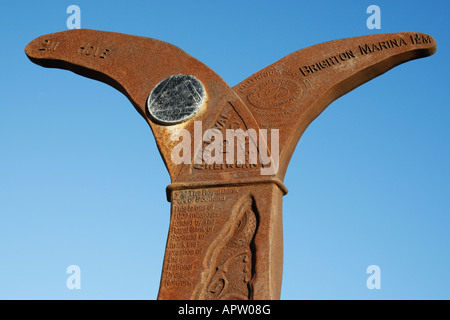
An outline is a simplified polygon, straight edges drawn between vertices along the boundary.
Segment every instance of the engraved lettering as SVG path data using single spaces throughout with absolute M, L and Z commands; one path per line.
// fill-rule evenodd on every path
M 205 245 L 217 231 L 222 214 L 220 207 L 215 206 L 214 202 L 224 201 L 238 193 L 238 188 L 233 187 L 229 188 L 213 188 L 180 190 L 173 193 L 171 221 L 164 263 L 164 270 L 162 282 L 166 287 L 189 287 L 194 285 L 193 273 L 196 265 L 192 263 L 192 259 L 204 254 Z
M 59 46 L 59 42 L 57 41 L 45 39 L 41 44 L 41 48 L 40 46 L 39 51 L 56 51 L 57 47 Z
M 217 171 L 235 169 L 255 169 L 261 167 L 261 163 L 258 163 L 257 135 L 254 129 L 247 129 L 245 124 L 229 101 L 212 127 L 204 132 L 202 146 L 195 156 L 194 160 L 193 169 L 200 170 L 213 170 Z M 284 92 L 271 93 L 272 94 L 284 95 Z M 237 166 L 238 163 L 243 165 Z M 205 201 L 204 199 L 199 201 Z
M 413 36 L 414 35 L 410 35 L 411 43 L 414 44 L 427 44 L 432 42 L 432 41 L 429 35 L 420 34 L 416 34 Z
M 88 43 L 87 43 L 80 45 L 77 51 L 77 53 L 82 55 L 89 56 L 96 58 L 104 59 L 109 56 L 111 50 L 107 48 L 100 46 L 93 45 Z
M 99 57 L 99 58 L 104 59 L 105 59 L 106 56 L 109 55 L 110 50 L 106 48 L 105 48 Z
M 359 49 L 361 54 L 364 55 L 378 51 L 387 50 L 395 47 L 399 47 L 403 45 L 407 45 L 406 41 L 402 38 L 398 38 L 400 39 L 390 39 L 385 41 L 381 41 L 377 43 L 369 44 L 359 45 Z M 411 35 L 410 37 L 412 42 L 414 43 L 414 39 Z
M 347 51 L 340 53 L 335 56 L 330 57 L 325 59 L 326 60 L 319 61 L 313 64 L 300 67 L 299 69 L 302 75 L 305 77 L 314 73 L 322 70 L 345 61 L 355 58 L 355 53 L 351 50 L 347 50 Z
M 362 55 L 364 55 L 368 53 L 369 53 L 373 52 L 371 51 L 369 45 L 367 44 L 365 44 L 364 48 L 360 46 L 359 47 L 360 50 Z

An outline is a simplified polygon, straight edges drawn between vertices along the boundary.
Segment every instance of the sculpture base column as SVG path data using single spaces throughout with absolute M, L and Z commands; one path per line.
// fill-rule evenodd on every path
M 283 254 L 282 231 L 282 198 L 284 193 L 276 183 L 259 183 L 258 184 L 173 190 L 171 194 L 171 218 L 158 299 L 203 299 L 210 300 L 227 299 L 256 300 L 280 298 Z

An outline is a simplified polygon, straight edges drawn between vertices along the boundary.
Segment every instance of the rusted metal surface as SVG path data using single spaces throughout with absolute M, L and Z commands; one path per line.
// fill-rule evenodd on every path
M 429 35 L 418 33 L 401 33 L 372 35 L 326 42 L 293 53 L 258 72 L 232 88 L 211 69 L 175 46 L 158 40 L 123 34 L 82 29 L 60 32 L 39 37 L 28 44 L 25 51 L 30 60 L 42 66 L 67 69 L 84 76 L 105 82 L 125 94 L 137 110 L 150 126 L 172 182 L 167 188 L 167 197 L 171 204 L 171 218 L 158 299 L 280 299 L 283 252 L 282 227 L 282 197 L 288 192 L 283 182 L 289 161 L 304 130 L 331 102 L 360 85 L 404 62 L 433 54 L 436 49 L 435 40 Z M 211 162 L 205 155 L 212 145 L 224 147 L 234 143 L 227 135 L 231 129 L 248 133 L 243 140 L 213 159 L 222 161 Z M 179 152 L 180 141 L 185 141 L 190 151 Z M 244 156 L 239 159 L 239 147 L 244 147 Z M 221 133 L 224 141 L 216 141 Z

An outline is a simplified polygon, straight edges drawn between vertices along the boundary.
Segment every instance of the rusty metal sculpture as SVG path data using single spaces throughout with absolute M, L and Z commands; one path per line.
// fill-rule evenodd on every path
M 333 101 L 360 85 L 404 62 L 434 54 L 436 47 L 435 40 L 429 35 L 418 33 L 379 34 L 338 40 L 319 44 L 293 53 L 258 72 L 232 88 L 211 69 L 175 46 L 158 40 L 123 34 L 82 29 L 61 32 L 42 36 L 29 43 L 25 51 L 30 60 L 42 66 L 67 69 L 84 76 L 105 82 L 125 94 L 137 110 L 150 126 L 172 182 L 167 188 L 167 198 L 171 203 L 171 218 L 158 299 L 280 299 L 283 252 L 282 229 L 282 198 L 287 192 L 283 180 L 289 161 L 302 134 L 310 123 Z M 222 140 L 227 130 L 234 132 L 245 132 L 244 140 L 235 144 L 228 136 Z M 228 146 L 223 153 L 216 151 L 214 157 L 205 160 L 205 155 L 212 145 Z M 239 148 L 245 149 L 244 157 L 238 160 Z

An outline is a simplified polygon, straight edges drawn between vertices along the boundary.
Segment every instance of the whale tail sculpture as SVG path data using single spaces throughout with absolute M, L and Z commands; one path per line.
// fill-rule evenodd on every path
M 436 42 L 431 36 L 420 33 L 399 33 L 371 35 L 326 42 L 294 52 L 251 76 L 232 88 L 211 69 L 175 46 L 159 40 L 117 33 L 82 29 L 60 32 L 41 36 L 28 44 L 25 51 L 31 61 L 41 66 L 66 69 L 86 77 L 105 82 L 125 94 L 150 127 L 172 182 L 167 188 L 167 196 L 171 204 L 171 218 L 158 299 L 280 299 L 282 272 L 282 197 L 288 192 L 283 182 L 289 161 L 301 136 L 310 123 L 333 101 L 362 84 L 407 61 L 431 55 L 436 51 Z

